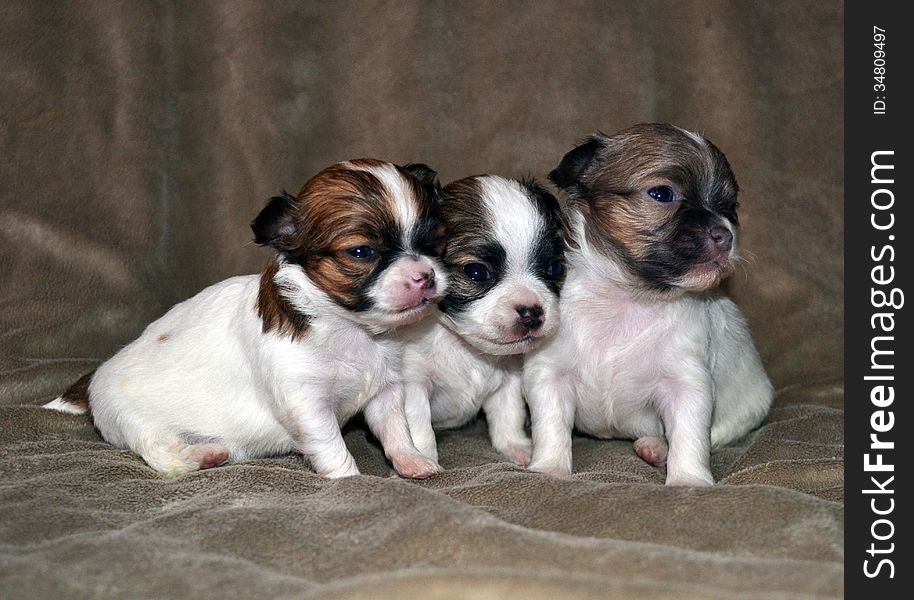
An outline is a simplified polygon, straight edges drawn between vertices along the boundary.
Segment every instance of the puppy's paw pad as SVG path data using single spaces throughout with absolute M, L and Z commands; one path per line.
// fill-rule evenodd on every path
M 216 444 L 200 444 L 188 446 L 182 453 L 185 457 L 188 463 L 196 464 L 198 469 L 208 469 L 224 465 L 228 463 L 230 458 L 228 449 L 223 446 Z
M 437 462 L 420 454 L 413 455 L 399 455 L 391 458 L 395 471 L 402 477 L 414 479 L 425 479 L 437 473 L 441 472 L 442 469 Z
M 216 467 L 224 465 L 228 462 L 229 456 L 227 451 L 217 451 L 213 452 L 207 453 L 201 458 L 201 469 L 204 469 Z
M 503 445 L 498 450 L 512 461 L 515 464 L 522 467 L 526 467 L 530 464 L 532 457 L 532 442 L 529 440 L 526 441 Z
M 633 445 L 634 450 L 637 455 L 645 461 L 654 466 L 659 467 L 665 464 L 668 453 L 668 444 L 663 438 L 655 437 L 644 437 L 636 440 Z

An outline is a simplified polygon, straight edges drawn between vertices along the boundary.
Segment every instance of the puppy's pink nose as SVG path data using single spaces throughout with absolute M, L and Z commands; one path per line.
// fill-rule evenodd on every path
M 435 272 L 432 270 L 423 270 L 421 271 L 417 271 L 410 275 L 410 281 L 413 287 L 419 288 L 425 290 L 435 288 Z
M 519 321 L 525 326 L 531 330 L 535 330 L 542 326 L 543 320 L 543 311 L 542 307 L 538 305 L 532 306 L 517 306 L 516 310 L 519 316 Z
M 718 225 L 711 228 L 709 234 L 716 248 L 722 252 L 728 252 L 732 247 L 733 236 L 728 228 Z

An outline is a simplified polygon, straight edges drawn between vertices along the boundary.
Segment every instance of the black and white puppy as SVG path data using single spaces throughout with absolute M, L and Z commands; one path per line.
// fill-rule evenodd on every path
M 562 320 L 559 332 L 525 360 L 524 387 L 530 408 L 534 448 L 530 469 L 560 475 L 572 472 L 572 427 L 597 437 L 635 439 L 635 451 L 650 464 L 667 464 L 666 485 L 711 485 L 710 450 L 743 436 L 765 418 L 772 400 L 772 389 L 741 313 L 732 301 L 712 291 L 732 272 L 736 254 L 738 186 L 723 153 L 701 136 L 666 124 L 640 124 L 610 136 L 597 133 L 567 154 L 549 178 L 567 194 L 571 233 L 567 277 L 560 305 Z
M 404 359 L 405 400 L 408 420 L 416 447 L 427 457 L 438 460 L 434 428 L 455 428 L 473 419 L 482 407 L 487 417 L 491 441 L 494 447 L 520 466 L 529 463 L 532 445 L 524 429 L 527 411 L 522 395 L 521 355 L 535 347 L 555 331 L 558 324 L 558 296 L 564 277 L 564 246 L 558 201 L 544 188 L 533 181 L 518 181 L 488 175 L 465 178 L 445 187 L 441 210 L 448 237 L 443 258 L 449 278 L 449 291 L 439 305 L 443 316 L 437 320 L 426 320 L 403 331 L 408 342 Z
M 116 446 L 133 450 L 155 469 L 170 476 L 223 464 L 296 451 L 303 454 L 317 474 L 328 477 L 351 476 L 359 472 L 341 434 L 340 426 L 361 410 L 400 475 L 426 478 L 439 468 L 414 447 L 409 434 L 399 382 L 402 344 L 391 331 L 437 312 L 435 304 L 447 287 L 439 259 L 442 232 L 438 212 L 441 191 L 433 171 L 423 165 L 400 166 L 367 158 L 331 166 L 310 179 L 295 198 L 285 194 L 272 199 L 252 224 L 256 243 L 274 248 L 276 259 L 259 275 L 235 277 L 214 285 L 176 306 L 146 328 L 142 335 L 45 407 L 74 413 L 90 412 L 102 437 Z

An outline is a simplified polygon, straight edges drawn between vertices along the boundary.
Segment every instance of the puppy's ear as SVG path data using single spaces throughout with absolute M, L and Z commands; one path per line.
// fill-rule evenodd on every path
M 597 133 L 567 153 L 556 168 L 551 171 L 548 176 L 549 180 L 559 188 L 565 190 L 573 186 L 581 184 L 581 178 L 595 158 L 597 153 L 604 145 L 602 134 Z
M 271 198 L 267 205 L 251 223 L 251 228 L 254 234 L 254 242 L 260 245 L 268 245 L 280 251 L 287 251 L 292 248 L 297 227 L 295 218 L 296 198 L 283 191 L 281 195 Z
M 418 179 L 423 183 L 428 184 L 433 184 L 437 183 L 437 172 L 425 164 L 419 163 L 402 165 L 403 170 L 409 173 Z
M 418 163 L 406 164 L 401 167 L 404 171 L 410 174 L 426 187 L 432 197 L 436 202 L 440 201 L 442 190 L 440 183 L 438 179 L 437 172 L 425 164 Z

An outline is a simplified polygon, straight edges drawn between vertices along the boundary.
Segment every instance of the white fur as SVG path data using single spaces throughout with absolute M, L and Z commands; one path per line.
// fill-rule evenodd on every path
M 495 176 L 477 178 L 484 207 L 488 215 L 487 221 L 492 228 L 492 236 L 501 241 L 506 253 L 508 273 L 526 273 L 528 269 L 528 257 L 545 226 L 543 219 L 519 182 Z
M 379 179 L 390 194 L 396 205 L 396 211 L 404 232 L 409 232 L 418 220 L 418 216 L 415 205 L 410 199 L 412 192 L 408 187 L 409 185 L 394 165 L 387 163 L 369 166 L 350 163 L 346 163 L 350 168 L 370 173 Z
M 682 128 L 675 127 L 680 131 L 689 137 L 699 145 L 703 148 L 707 148 L 707 142 L 703 136 L 696 132 Z
M 86 410 L 80 407 L 65 401 L 59 397 L 58 398 L 44 405 L 44 408 L 61 412 L 78 415 L 86 414 Z
M 455 318 L 443 314 L 439 321 L 424 321 L 405 330 L 404 378 L 406 411 L 414 443 L 425 456 L 437 460 L 438 455 L 434 428 L 456 428 L 475 418 L 481 408 L 486 413 L 492 445 L 514 462 L 525 466 L 531 458 L 531 442 L 525 431 L 526 409 L 522 394 L 521 361 L 519 356 L 553 333 L 558 327 L 558 300 L 555 294 L 532 273 L 530 259 L 538 241 L 546 229 L 544 218 L 518 182 L 494 176 L 486 176 L 478 179 L 487 215 L 481 215 L 480 227 L 491 226 L 490 237 L 498 241 L 505 250 L 507 261 L 499 283 Z M 517 340 L 511 330 L 518 319 L 517 306 L 542 306 L 544 322 L 532 339 Z
M 568 274 L 560 302 L 561 322 L 558 333 L 526 357 L 524 368 L 524 389 L 531 414 L 534 449 L 530 469 L 564 476 L 572 472 L 571 428 L 599 437 L 637 439 L 666 437 L 669 443 L 667 485 L 711 485 L 710 449 L 730 442 L 757 426 L 768 412 L 773 392 L 745 323 L 737 307 L 730 300 L 715 293 L 689 293 L 663 298 L 640 294 L 627 285 L 621 269 L 615 262 L 587 245 L 580 214 L 571 215 L 581 249 L 567 251 Z M 646 440 L 640 445 L 656 447 L 655 440 Z

